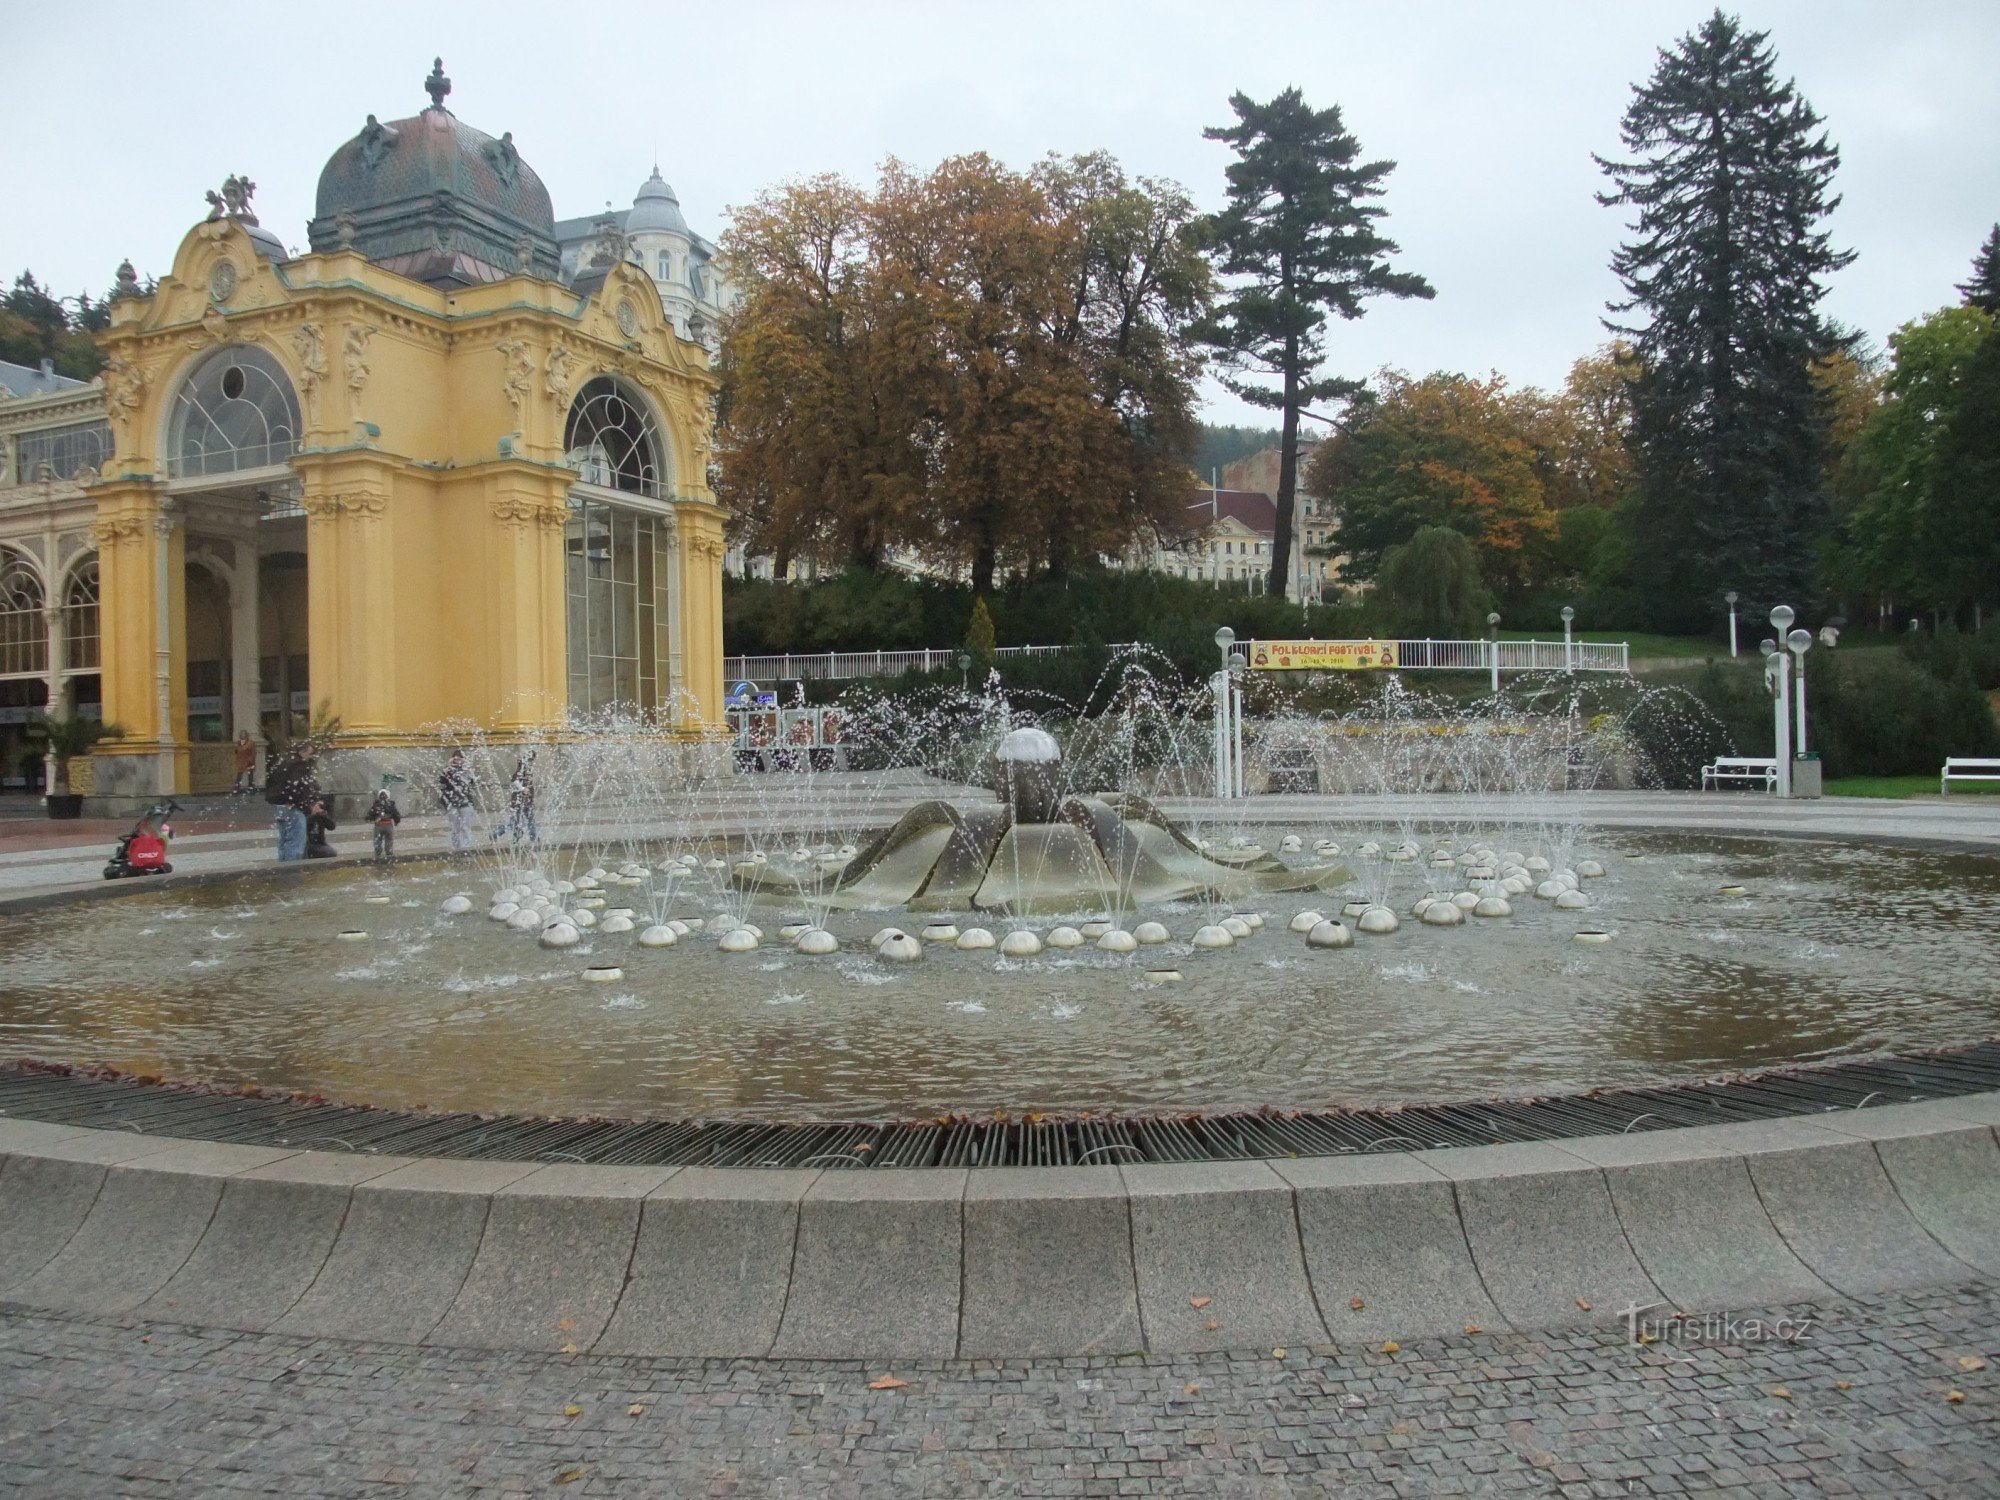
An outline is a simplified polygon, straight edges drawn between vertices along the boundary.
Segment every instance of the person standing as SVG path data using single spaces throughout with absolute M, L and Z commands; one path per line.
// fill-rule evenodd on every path
M 321 793 L 314 767 L 316 748 L 310 740 L 302 740 L 293 745 L 289 753 L 267 778 L 264 796 L 267 802 L 276 807 L 277 857 L 281 863 L 305 858 L 308 839 L 307 816 L 321 803 Z
M 255 792 L 255 773 L 257 757 L 257 748 L 248 730 L 243 729 L 238 731 L 234 746 L 234 760 L 235 774 L 234 791 L 238 793 Z
M 307 814 L 307 838 L 304 857 L 310 859 L 337 857 L 337 852 L 331 845 L 327 836 L 337 825 L 324 801 L 315 801 Z
M 395 830 L 401 819 L 401 814 L 388 790 L 385 786 L 375 794 L 369 813 L 369 819 L 373 828 L 373 857 L 379 863 L 392 859 Z
M 523 842 L 534 843 L 538 838 L 535 805 L 535 789 L 531 773 L 534 752 L 530 751 L 520 758 L 510 780 L 508 794 L 508 829 L 511 841 L 517 844 Z
M 450 848 L 453 853 L 468 853 L 473 845 L 475 809 L 475 783 L 462 749 L 455 749 L 451 754 L 447 768 L 438 776 L 438 793 L 446 811 Z

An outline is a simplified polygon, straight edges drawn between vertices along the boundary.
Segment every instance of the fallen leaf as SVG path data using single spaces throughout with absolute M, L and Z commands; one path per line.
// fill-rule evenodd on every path
M 1211 1332 L 1219 1330 L 1220 1325 L 1218 1321 L 1210 1320 L 1204 1324 L 1204 1330 Z
M 1592 1304 L 1586 1299 L 1579 1296 L 1575 1300 L 1577 1306 L 1581 1309 L 1586 1311 L 1591 1310 Z
M 1835 1382 L 1837 1388 L 1841 1390 L 1848 1390 L 1852 1388 L 1853 1382 L 1843 1379 Z
M 1961 1404 L 1965 1398 L 1963 1391 L 1952 1389 L 1947 1391 L 1945 1399 L 1949 1404 Z
M 1786 1386 L 1778 1386 L 1771 1389 L 1770 1394 L 1775 1397 L 1781 1399 L 1788 1400 L 1792 1400 L 1792 1394 Z
M 580 1352 L 579 1347 L 573 1343 L 566 1343 L 560 1347 L 559 1352 L 566 1355 L 575 1355 Z
M 1364 1301 L 1360 1296 L 1356 1296 L 1350 1299 L 1350 1308 L 1355 1311 L 1359 1311 L 1363 1309 L 1365 1305 Z
M 1196 1309 L 1204 1308 L 1210 1304 L 1212 1298 L 1208 1296 L 1198 1296 L 1190 1298 L 1190 1306 Z
M 1959 1369 L 1966 1372 L 1975 1372 L 1986 1368 L 1987 1362 L 1984 1358 L 1973 1356 L 1963 1356 L 1956 1361 Z
M 141 1338 L 140 1342 L 145 1343 L 151 1343 L 151 1335 L 146 1335 Z
M 1197 1383 L 1189 1383 L 1184 1388 L 1184 1394 L 1191 1396 L 1197 1394 L 1200 1388 Z
M 582 1414 L 583 1409 L 580 1405 L 574 1404 L 570 1404 L 565 1407 L 562 1414 L 567 1418 L 574 1419 Z
M 569 1332 L 574 1330 L 576 1326 L 575 1319 L 566 1317 L 558 1321 L 555 1325 L 555 1330 L 559 1332 Z
M 1395 1340 L 1389 1340 L 1382 1345 L 1380 1352 L 1386 1355 L 1393 1355 L 1400 1352 L 1400 1346 Z
M 1467 1323 L 1464 1330 L 1467 1335 L 1475 1335 L 1483 1333 L 1483 1327 L 1475 1323 Z
M 1278 1359 L 1283 1359 L 1286 1355 L 1286 1349 L 1281 1346 L 1275 1347 L 1272 1351 L 1272 1357 Z
M 878 1391 L 882 1391 L 906 1388 L 908 1383 L 891 1375 L 886 1375 L 869 1383 L 868 1389 Z
M 575 1466 L 563 1470 L 557 1473 L 554 1479 L 555 1484 L 569 1484 L 577 1481 L 584 1477 L 586 1470 L 584 1466 Z
M 1657 1341 L 1657 1336 L 1649 1332 L 1641 1332 L 1636 1335 L 1637 1342 L 1643 1345 L 1649 1345 Z
M 637 1417 L 643 1415 L 647 1408 L 643 1404 L 635 1403 L 628 1407 L 627 1414 L 631 1417 Z

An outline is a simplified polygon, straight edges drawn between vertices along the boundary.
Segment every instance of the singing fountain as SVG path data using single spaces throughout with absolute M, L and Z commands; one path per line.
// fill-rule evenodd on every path
M 0 927 L 0 1058 L 53 1065 L 0 1067 L 0 1299 L 335 1336 L 697 1355 L 1002 1356 L 1248 1347 L 1590 1322 L 1623 1305 L 1738 1306 L 1991 1272 L 2000 1093 L 2000 1048 L 1921 1052 L 2000 1033 L 2000 872 L 1986 852 L 1760 833 L 1761 798 L 1698 829 L 1605 824 L 1587 787 L 1639 778 L 1677 704 L 1548 681 L 1465 705 L 1385 687 L 1346 705 L 1264 701 L 1249 750 L 1311 760 L 1326 797 L 1207 799 L 1207 724 L 1198 703 L 1128 661 L 1086 715 L 995 691 L 847 703 L 849 769 L 736 776 L 728 744 L 694 752 L 650 723 L 610 719 L 498 744 L 461 725 L 403 756 L 403 810 L 420 815 L 450 749 L 464 750 L 479 817 L 469 854 L 279 869 L 44 906 Z M 539 829 L 508 815 L 516 762 L 535 766 Z

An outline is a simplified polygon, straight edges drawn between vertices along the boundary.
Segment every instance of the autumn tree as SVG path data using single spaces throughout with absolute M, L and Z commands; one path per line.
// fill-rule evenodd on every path
M 897 546 L 964 574 L 984 593 L 1002 569 L 1064 571 L 1076 561 L 1186 534 L 1198 363 L 1189 330 L 1207 308 L 1209 280 L 1191 203 L 1168 184 L 1129 180 L 1108 156 L 1051 159 L 1025 174 L 976 154 L 949 159 L 928 175 L 889 162 L 872 193 L 830 178 L 768 194 L 734 223 L 724 247 L 749 292 L 725 331 L 718 440 L 725 496 L 755 546 L 869 567 Z
M 1627 161 L 1597 160 L 1614 185 L 1599 201 L 1636 210 L 1630 236 L 1611 262 L 1627 293 L 1611 310 L 1639 318 L 1613 330 L 1633 339 L 1641 369 L 1633 390 L 1633 433 L 1650 588 L 1657 613 L 1683 612 L 1730 587 L 1763 600 L 1802 599 L 1825 514 L 1826 403 L 1810 366 L 1844 339 L 1818 312 L 1828 275 L 1851 262 L 1852 253 L 1834 248 L 1823 224 L 1839 200 L 1830 189 L 1839 158 L 1817 115 L 1789 81 L 1779 81 L 1767 37 L 1718 12 L 1660 56 L 1652 78 L 1636 90 L 1620 124 Z
M 1203 132 L 1233 149 L 1236 158 L 1226 169 L 1228 205 L 1212 222 L 1215 263 L 1230 287 L 1210 334 L 1230 370 L 1224 384 L 1249 403 L 1281 412 L 1281 457 L 1268 591 L 1281 598 L 1289 590 L 1297 479 L 1296 449 L 1300 414 L 1310 405 L 1347 400 L 1364 389 L 1359 382 L 1323 374 L 1329 319 L 1357 320 L 1376 296 L 1431 298 L 1434 289 L 1420 275 L 1394 270 L 1389 260 L 1400 248 L 1378 230 L 1386 209 L 1378 202 L 1394 161 L 1362 161 L 1358 138 L 1345 129 L 1338 106 L 1314 110 L 1293 87 L 1262 104 L 1238 91 L 1229 101 L 1237 122 Z
M 1466 537 L 1485 580 L 1499 588 L 1516 591 L 1537 582 L 1543 551 L 1557 529 L 1543 479 L 1544 461 L 1524 404 L 1498 375 L 1482 380 L 1445 372 L 1415 379 L 1393 372 L 1383 372 L 1375 399 L 1354 407 L 1332 437 L 1318 446 L 1308 464 L 1307 490 L 1331 500 L 1337 517 L 1332 546 L 1348 558 L 1344 572 L 1359 581 L 1376 578 L 1389 549 L 1407 542 L 1422 528 L 1445 527 Z

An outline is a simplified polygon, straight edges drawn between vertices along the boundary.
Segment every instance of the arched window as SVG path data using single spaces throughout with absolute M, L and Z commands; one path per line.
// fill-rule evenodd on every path
M 586 482 L 655 499 L 662 497 L 667 447 L 646 403 L 612 376 L 599 376 L 587 382 L 578 393 L 565 425 L 566 462 Z
M 296 395 L 281 365 L 264 350 L 242 346 L 219 349 L 202 361 L 182 382 L 174 398 L 168 441 L 169 474 L 173 477 L 222 474 L 285 463 L 297 450 L 301 423 Z
M 671 280 L 671 259 L 669 253 L 665 251 L 659 251 L 657 258 L 657 279 L 664 281 Z
M 64 592 L 63 623 L 65 642 L 64 662 L 68 669 L 78 671 L 97 671 L 101 664 L 99 612 L 99 574 L 97 561 L 93 558 L 74 569 Z
M 47 623 L 44 617 L 45 595 L 39 576 L 19 554 L 0 553 L 0 676 L 38 674 L 47 670 Z

